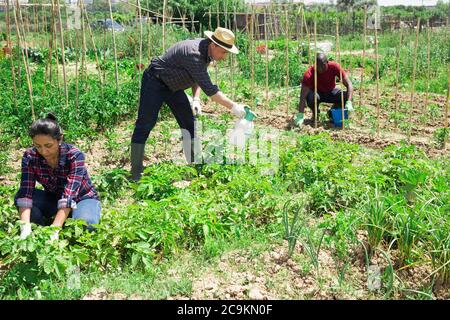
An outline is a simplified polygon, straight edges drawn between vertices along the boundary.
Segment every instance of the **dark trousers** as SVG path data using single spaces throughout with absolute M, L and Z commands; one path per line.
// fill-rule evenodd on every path
M 137 119 L 132 137 L 132 143 L 145 144 L 151 131 L 155 126 L 161 106 L 165 102 L 170 108 L 176 120 L 182 131 L 183 139 L 183 145 L 192 145 L 192 141 L 195 133 L 194 116 L 191 109 L 189 100 L 183 90 L 173 92 L 158 78 L 154 75 L 149 68 L 143 74 L 140 96 L 140 102 Z
M 335 87 L 332 91 L 328 92 L 317 92 L 317 107 L 318 113 L 320 113 L 319 104 L 322 102 L 329 103 L 333 103 L 332 108 L 342 108 L 341 99 L 341 90 Z M 314 90 L 310 90 L 308 93 L 306 98 L 308 107 L 312 110 L 313 115 L 313 119 L 315 118 L 314 101 Z M 344 91 L 343 96 L 344 94 L 344 106 L 347 100 L 347 91 Z M 329 118 L 331 119 L 331 113 L 332 112 L 328 111 Z
M 59 197 L 52 193 L 42 190 L 35 189 L 32 196 L 33 204 L 31 210 L 30 221 L 40 225 L 47 226 L 51 224 L 58 210 L 58 203 Z M 101 204 L 99 200 L 95 199 L 86 199 L 78 202 L 77 207 L 70 212 L 69 217 L 75 219 L 82 219 L 89 225 L 99 223 L 101 212 Z M 87 229 L 94 230 L 90 225 Z M 17 196 L 16 194 L 15 200 L 17 200 Z

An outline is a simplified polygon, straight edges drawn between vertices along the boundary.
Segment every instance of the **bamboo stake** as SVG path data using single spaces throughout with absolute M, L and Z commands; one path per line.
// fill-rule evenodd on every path
M 254 50 L 255 52 L 254 35 L 254 22 L 255 16 L 254 14 L 255 8 L 253 4 L 251 8 L 252 12 L 250 22 L 250 43 L 249 41 L 250 48 L 251 68 L 251 93 L 252 91 L 251 99 L 252 99 L 251 103 L 251 107 L 255 109 L 255 101 L 254 97 L 255 87 L 255 76 L 254 61 L 255 55 Z
M 152 21 L 150 17 L 149 18 L 147 21 L 147 27 L 148 43 L 147 42 L 148 48 L 148 62 L 152 61 L 151 60 L 151 46 L 152 48 L 151 39 L 151 29 Z
M 295 22 L 296 20 L 296 33 L 297 47 L 298 65 L 301 65 L 302 60 L 301 51 L 301 41 L 302 37 L 300 36 L 301 22 L 301 13 L 302 7 L 300 7 L 297 12 Z M 298 22 L 300 16 L 300 24 L 299 26 Z
M 419 17 L 417 22 L 417 26 L 415 44 L 414 49 L 413 66 L 412 85 L 411 92 L 411 96 L 409 118 L 409 123 L 411 126 L 412 122 L 413 104 L 414 95 L 415 91 L 414 85 L 415 86 L 416 65 L 417 63 L 417 54 L 418 40 L 420 24 L 420 17 Z M 409 128 L 408 133 L 408 142 L 410 142 L 411 134 L 411 128 Z
M 216 4 L 216 15 L 217 23 L 217 27 L 220 27 L 220 14 L 219 5 L 219 1 L 217 1 Z
M 229 62 L 231 78 L 231 82 L 232 98 L 234 101 L 234 55 L 230 54 L 232 55 L 229 55 Z M 229 22 L 229 25 L 231 31 L 231 22 Z
M 399 45 L 397 49 L 396 73 L 395 89 L 394 102 L 394 112 L 398 112 L 398 100 L 399 82 L 399 78 L 400 58 L 400 54 L 402 46 L 403 34 L 403 29 L 401 25 L 400 27 L 400 36 Z M 397 117 L 394 118 L 394 124 L 396 130 L 398 125 L 397 118 Z
M 286 23 L 285 27 L 286 29 L 285 33 L 286 33 L 285 41 L 286 51 L 285 49 L 286 59 L 286 75 L 285 79 L 286 99 L 286 113 L 288 116 L 289 112 L 289 62 L 289 25 L 288 10 L 286 6 L 285 9 L 285 15 Z
M 308 27 L 304 10 L 303 9 L 302 15 L 303 13 L 303 18 L 305 29 L 307 35 L 308 43 L 308 65 L 311 65 L 311 52 L 310 48 L 311 40 L 310 33 L 308 29 Z
M 110 28 L 112 29 L 113 49 L 114 53 L 115 71 L 116 91 L 117 93 L 119 90 L 119 83 L 118 74 L 117 55 L 117 50 L 116 46 L 115 33 L 114 28 Z M 114 22 L 112 12 L 111 0 L 108 0 L 109 9 L 110 17 L 113 26 Z M 167 0 L 164 1 L 165 4 Z
M 90 26 L 88 14 L 86 8 L 84 4 L 84 0 L 80 0 L 81 7 L 82 7 L 83 14 L 84 20 L 83 18 L 83 23 L 86 22 L 86 25 L 88 29 L 93 48 L 96 62 L 96 66 L 98 71 L 99 81 L 101 85 L 100 86 L 102 94 L 103 94 L 103 86 L 102 75 L 99 60 L 98 54 L 93 34 L 92 30 Z
M 65 103 L 65 107 L 68 108 L 68 91 L 66 74 L 65 63 L 65 53 L 64 34 L 64 30 L 63 32 L 61 13 L 59 0 L 56 0 L 59 20 L 60 34 L 61 51 L 62 57 L 62 61 L 63 79 L 64 83 Z
M 166 16 L 167 0 L 164 0 L 163 5 L 163 16 L 162 27 L 163 39 L 162 46 L 163 52 L 165 52 L 166 36 L 165 23 L 166 25 Z
M 317 94 L 317 57 L 316 59 L 317 53 L 317 33 L 316 22 L 316 18 L 314 15 L 314 42 L 315 46 L 314 63 L 314 111 L 315 109 L 314 118 L 314 122 L 315 128 L 317 128 L 318 116 Z
M 139 21 L 139 69 L 138 67 L 139 73 L 139 87 L 141 83 L 142 73 L 142 67 L 141 69 L 142 61 L 142 47 L 143 37 L 142 18 L 142 14 L 140 6 L 140 0 L 137 0 L 138 9 Z
M 365 67 L 366 47 L 367 24 L 367 6 L 365 6 L 364 9 L 364 15 L 363 26 L 364 30 L 363 41 L 363 45 L 362 64 L 362 68 L 360 84 L 359 97 L 359 107 L 361 107 L 363 103 L 364 85 L 363 87 L 364 79 Z
M 47 74 L 48 76 L 50 86 L 52 83 L 52 63 L 53 47 L 53 43 L 54 35 L 53 37 L 54 29 L 53 15 L 52 13 L 51 19 L 51 23 L 49 37 L 48 41 L 49 45 L 49 52 L 45 70 L 45 75 L 44 80 L 43 91 L 42 95 L 45 96 L 46 92 Z M 53 9 L 52 12 L 53 14 Z
M 376 53 L 375 51 L 376 59 L 376 99 L 377 119 L 377 137 L 379 137 L 380 133 L 380 114 L 379 93 L 379 70 L 378 49 L 378 42 L 377 21 L 377 17 L 375 14 L 375 45 Z
M 336 46 L 338 61 L 340 67 L 341 65 L 339 75 L 340 73 L 340 80 L 341 88 L 342 86 L 343 82 L 342 75 L 342 71 L 341 60 L 340 49 L 339 30 L 339 20 L 340 19 L 336 18 Z M 346 128 L 345 127 L 344 121 L 345 117 L 344 107 L 344 96 L 343 89 L 342 87 L 341 90 L 341 103 L 342 129 Z
M 13 59 L 13 55 L 11 37 L 10 17 L 9 16 L 10 9 L 9 4 L 9 0 L 6 0 L 6 19 L 7 41 L 7 45 L 10 51 L 9 56 L 11 72 L 12 76 L 13 84 L 14 102 L 17 115 L 19 111 L 18 109 L 17 96 L 16 78 L 15 75 L 15 69 Z
M 208 20 L 209 22 L 208 27 L 209 25 L 209 30 L 212 31 L 212 23 L 211 18 L 212 20 L 211 11 L 211 7 L 209 7 L 208 16 Z
M 231 55 L 232 76 L 232 97 L 233 101 L 234 101 L 236 97 L 235 94 L 236 91 L 234 83 L 234 74 L 235 68 L 237 64 L 237 58 L 234 56 L 236 55 Z M 233 27 L 235 36 L 237 33 L 237 23 L 236 10 L 237 12 L 236 6 L 234 6 L 234 10 L 233 21 L 234 26 Z
M 228 29 L 229 29 L 228 24 L 228 20 L 227 22 L 228 18 L 227 7 L 227 2 L 226 0 L 223 2 L 224 10 L 224 27 Z
M 42 7 L 43 19 L 43 32 L 48 32 L 47 25 L 47 13 L 44 8 L 45 7 Z
M 107 45 L 106 32 L 106 28 L 103 28 L 103 64 L 106 64 L 106 57 Z M 103 82 L 106 83 L 106 66 L 103 70 Z M 105 21 L 106 21 L 106 16 L 104 17 Z
M 78 62 L 79 58 L 78 47 L 79 42 L 78 39 L 78 33 L 76 29 L 75 32 L 75 39 L 74 43 L 75 47 L 74 49 L 76 53 L 75 60 L 75 107 L 78 112 L 79 104 L 79 86 L 78 67 Z
M 57 82 L 58 96 L 60 96 L 60 92 L 61 88 L 59 72 L 59 58 L 57 48 L 58 50 L 57 31 L 56 11 L 56 9 L 55 5 L 53 1 L 51 1 L 52 7 L 52 11 L 53 31 L 52 35 L 53 37 L 53 44 L 55 48 L 56 56 L 56 76 Z
M 38 23 L 36 10 L 37 10 L 35 5 L 33 8 L 33 21 L 34 25 L 33 26 L 33 30 L 34 32 L 38 32 Z
M 22 13 L 22 10 L 20 10 L 21 17 L 23 15 L 22 21 L 24 28 L 24 32 L 26 31 L 29 35 L 30 31 L 28 15 L 28 9 L 25 7 Z
M 80 9 L 81 17 L 80 15 L 81 21 L 81 25 L 80 23 L 81 31 L 81 49 L 82 53 L 81 62 L 81 79 L 87 86 L 87 65 L 86 54 L 87 48 L 85 32 L 85 13 L 84 15 L 82 0 L 78 0 L 78 5 Z
M 447 94 L 445 106 L 444 123 L 445 133 L 446 133 L 445 135 L 443 147 L 445 149 L 447 141 L 448 135 L 448 126 L 449 128 L 448 119 L 448 110 L 450 91 L 450 65 L 448 65 L 448 79 Z
M 429 89 L 430 73 L 430 22 L 428 19 L 427 28 L 427 71 L 426 90 L 425 103 L 423 109 L 425 109 L 424 111 L 426 112 L 426 108 L 428 107 Z
M 195 33 L 195 25 L 194 23 L 195 17 L 194 13 L 191 13 L 191 33 Z
M 34 110 L 33 99 L 33 91 L 30 73 L 28 63 L 28 51 L 27 46 L 28 45 L 24 44 L 25 48 L 22 51 L 20 44 L 26 42 L 25 38 L 22 39 L 20 32 L 19 24 L 18 21 L 18 17 L 20 18 L 20 22 L 22 25 L 22 30 L 23 28 L 22 17 L 21 15 L 20 8 L 18 0 L 16 0 L 16 6 L 14 6 L 13 5 L 13 10 L 16 29 L 18 39 L 19 43 L 19 49 L 21 52 L 23 62 L 25 67 L 27 83 L 28 87 L 30 102 L 31 109 L 32 113 L 32 118 L 33 122 L 36 119 Z M 16 8 L 17 7 L 17 11 L 16 13 Z
M 266 71 L 265 78 L 265 88 L 266 104 L 270 103 L 269 102 L 269 76 L 268 67 L 269 63 L 268 58 L 268 44 L 267 25 L 267 11 L 265 7 L 264 9 L 264 20 L 265 48 L 265 73 Z

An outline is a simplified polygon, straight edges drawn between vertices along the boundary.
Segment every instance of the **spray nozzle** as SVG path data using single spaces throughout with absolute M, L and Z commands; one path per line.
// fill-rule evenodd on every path
M 246 113 L 244 117 L 247 121 L 253 121 L 255 117 L 256 119 L 256 115 L 255 113 L 251 111 L 249 106 L 245 106 L 244 109 Z

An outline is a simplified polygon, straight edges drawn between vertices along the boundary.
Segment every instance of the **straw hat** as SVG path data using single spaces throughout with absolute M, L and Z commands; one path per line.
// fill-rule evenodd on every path
M 219 27 L 214 31 L 214 33 L 210 31 L 205 31 L 204 33 L 206 37 L 207 37 L 216 44 L 226 50 L 234 54 L 238 54 L 239 52 L 238 48 L 234 45 L 235 41 L 235 37 L 234 33 L 230 30 L 225 28 Z

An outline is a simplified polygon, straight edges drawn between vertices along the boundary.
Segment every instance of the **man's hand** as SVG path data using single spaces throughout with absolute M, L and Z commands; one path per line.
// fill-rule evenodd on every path
M 297 127 L 301 127 L 303 125 L 304 119 L 304 113 L 300 112 L 294 117 L 294 123 Z
M 239 118 L 243 118 L 246 114 L 245 107 L 244 105 L 234 103 L 231 110 L 233 114 L 234 115 Z
M 202 111 L 201 109 L 201 105 L 200 98 L 198 98 L 194 97 L 191 102 L 191 106 L 194 116 L 201 115 Z
M 21 231 L 20 235 L 20 239 L 26 239 L 31 233 L 32 232 L 31 225 L 29 222 L 23 222 L 20 227 L 20 231 Z
M 352 112 L 354 110 L 352 104 L 353 103 L 349 100 L 348 100 L 345 105 L 345 108 L 349 111 L 347 112 Z

